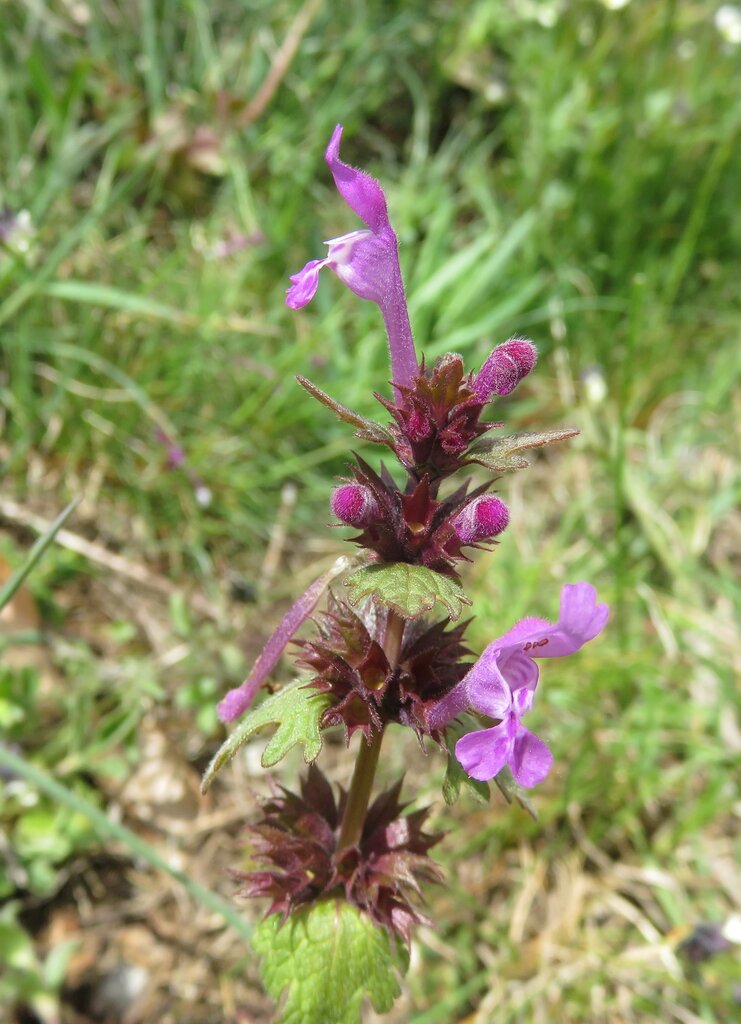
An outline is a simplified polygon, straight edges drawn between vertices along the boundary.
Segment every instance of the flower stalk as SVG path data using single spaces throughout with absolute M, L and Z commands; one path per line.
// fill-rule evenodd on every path
M 355 765 L 338 844 L 340 850 L 357 844 L 363 829 L 380 753 L 384 732 L 382 728 L 373 733 L 369 742 L 362 741 Z M 392 669 L 397 666 L 402 645 L 405 623 L 404 619 L 397 613 L 390 609 L 387 619 L 384 645 L 384 652 Z
M 338 843 L 338 847 L 340 851 L 358 844 L 366 817 L 385 730 L 380 729 L 373 733 L 370 743 L 361 738 L 359 750 L 354 769 Z
M 398 245 L 380 183 L 338 157 L 342 128 L 336 127 L 324 156 L 341 197 L 366 226 L 329 240 L 326 258 L 308 262 L 292 279 L 285 302 L 298 310 L 314 298 L 322 268 L 330 269 L 354 294 L 379 306 L 387 331 L 393 380 L 392 398 L 374 394 L 388 416 L 386 424 L 368 420 L 299 377 L 308 392 L 352 427 L 364 442 L 381 445 L 397 462 L 396 474 L 357 455 L 328 501 L 334 519 L 355 532 L 349 541 L 362 550 L 344 587 L 330 587 L 335 569 L 318 579 L 285 615 L 244 683 L 223 699 L 218 709 L 224 722 L 248 714 L 226 743 L 225 761 L 255 729 L 274 722 L 279 729 L 266 750 L 265 766 L 275 764 L 275 753 L 301 742 L 310 768 L 297 793 L 281 787 L 263 804 L 264 818 L 252 828 L 254 870 L 240 874 L 243 895 L 269 898 L 269 914 L 292 915 L 341 899 L 409 946 L 413 925 L 427 920 L 417 907 L 423 882 L 440 881 L 441 873 L 427 853 L 441 836 L 423 831 L 427 810 L 406 811 L 399 781 L 371 800 L 382 745 L 392 726 L 412 731 L 421 745 L 455 752 L 459 772 L 481 784 L 504 773 L 525 789 L 540 784 L 550 772 L 554 757 L 545 742 L 522 724 L 538 694 L 541 659 L 571 655 L 600 633 L 610 613 L 588 582 L 564 585 L 558 622 L 528 617 L 490 644 L 473 663 L 459 618 L 470 601 L 461 585 L 461 571 L 474 551 L 495 548 L 508 526 L 511 510 L 492 490 L 500 474 L 528 466 L 522 452 L 570 437 L 576 431 L 560 430 L 487 438 L 488 433 L 504 425 L 483 419 L 488 403 L 513 392 L 536 365 L 538 351 L 528 339 L 514 338 L 494 347 L 477 372 L 466 369 L 462 356 L 449 352 L 428 366 L 416 356 L 398 257 Z M 348 746 L 355 731 L 362 733 L 349 790 L 336 793 L 313 762 L 322 748 L 322 731 L 341 725 Z M 274 695 L 254 710 L 250 705 L 299 628 L 314 614 L 312 634 L 294 641 L 302 677 L 287 692 L 289 701 Z M 496 475 L 484 484 L 452 478 L 476 464 Z M 479 726 L 462 735 L 458 720 L 465 714 L 479 717 Z M 326 589 L 326 609 L 315 611 Z

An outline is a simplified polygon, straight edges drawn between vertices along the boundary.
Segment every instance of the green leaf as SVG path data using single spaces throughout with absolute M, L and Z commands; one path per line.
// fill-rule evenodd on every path
M 471 605 L 460 585 L 452 579 L 426 567 L 404 563 L 366 565 L 343 581 L 349 590 L 349 602 L 355 606 L 366 597 L 370 597 L 377 603 L 391 608 L 406 619 L 414 619 L 431 610 L 438 600 L 444 605 L 451 620 L 456 621 L 460 616 L 464 605 Z
M 268 744 L 261 758 L 263 767 L 271 767 L 280 761 L 292 747 L 299 743 L 304 747 L 304 760 L 309 763 L 316 759 L 322 748 L 320 721 L 322 715 L 331 702 L 331 698 L 324 694 L 317 694 L 306 686 L 304 681 L 300 680 L 266 699 L 260 706 L 246 715 L 235 730 L 218 750 L 205 772 L 201 788 L 204 794 L 219 771 L 258 729 L 274 723 L 279 727 Z
M 380 424 L 364 417 L 343 405 L 325 393 L 315 385 L 302 376 L 297 375 L 298 382 L 316 399 L 332 411 L 342 420 L 357 428 L 356 435 L 360 438 L 375 443 L 385 444 L 393 448 L 393 439 L 388 430 Z
M 406 950 L 383 929 L 376 926 L 369 917 L 343 901 L 327 899 L 289 917 L 283 924 L 280 915 L 271 915 L 254 931 L 253 946 L 263 957 L 262 971 L 266 989 L 277 1001 L 284 992 L 278 1024 L 359 1024 L 362 1005 L 367 995 L 378 1013 L 388 1012 L 400 993 L 398 974 L 404 974 L 408 965 Z
M 442 794 L 446 804 L 453 805 L 459 797 L 462 783 L 466 786 L 479 802 L 488 803 L 490 795 L 489 784 L 472 778 L 467 774 L 453 752 L 459 737 L 479 726 L 472 719 L 467 722 L 459 720 L 453 723 L 445 730 L 445 741 L 448 752 L 448 757 L 446 773 L 442 785 Z
M 576 436 L 580 431 L 570 428 L 565 429 L 517 434 L 495 439 L 483 439 L 474 443 L 468 450 L 468 460 L 482 465 L 495 472 L 503 472 L 526 468 L 529 463 L 520 453 L 526 450 L 540 447 Z
M 495 776 L 494 781 L 507 802 L 511 804 L 514 798 L 519 805 L 524 810 L 536 821 L 538 821 L 538 815 L 527 794 L 529 792 L 522 787 L 514 780 L 509 767 L 505 767 Z

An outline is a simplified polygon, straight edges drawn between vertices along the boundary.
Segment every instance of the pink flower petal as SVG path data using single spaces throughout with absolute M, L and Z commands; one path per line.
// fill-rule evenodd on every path
M 286 301 L 291 308 L 300 309 L 310 301 L 316 291 L 320 266 L 329 266 L 354 293 L 378 305 L 383 317 L 388 337 L 394 385 L 408 386 L 419 372 L 399 262 L 397 239 L 389 220 L 385 195 L 379 183 L 365 172 L 344 163 L 338 155 L 343 126 L 337 124 L 325 153 L 325 158 L 339 192 L 352 211 L 363 220 L 369 230 L 351 232 L 329 241 L 329 255 L 325 261 L 312 261 L 291 279 L 294 284 L 288 289 Z
M 513 691 L 523 688 L 535 690 L 539 677 L 539 667 L 530 655 L 517 648 L 508 648 L 498 654 L 498 667 L 501 674 Z
M 286 305 L 295 310 L 301 309 L 313 299 L 318 287 L 320 269 L 327 264 L 327 259 L 323 260 L 313 260 L 309 262 L 296 274 L 290 277 L 292 283 L 286 293 Z
M 506 721 L 495 727 L 466 734 L 456 744 L 455 753 L 458 760 L 469 776 L 480 781 L 488 781 L 501 771 L 507 762 L 511 753 L 513 741 L 509 722 Z
M 522 726 L 518 725 L 517 734 L 514 741 L 512 755 L 509 762 L 513 777 L 519 784 L 526 788 L 531 788 L 543 781 L 548 774 L 553 762 L 553 755 L 545 743 Z
M 480 673 L 474 676 L 475 666 L 462 681 L 467 687 L 470 705 L 480 712 L 494 718 L 503 719 L 512 709 L 512 697 L 511 688 L 499 672 L 495 664 L 485 675 Z

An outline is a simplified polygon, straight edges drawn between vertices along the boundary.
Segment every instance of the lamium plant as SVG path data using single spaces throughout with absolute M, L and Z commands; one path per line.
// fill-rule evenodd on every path
M 523 452 L 574 436 L 570 429 L 508 435 L 484 416 L 490 404 L 513 391 L 535 367 L 537 355 L 533 342 L 516 337 L 497 345 L 478 370 L 467 370 L 461 356 L 450 352 L 429 364 L 415 352 L 394 233 L 380 183 L 339 159 L 342 126 L 336 126 L 325 156 L 339 194 L 365 226 L 329 240 L 325 258 L 312 260 L 291 278 L 286 304 L 297 311 L 313 299 L 323 268 L 329 269 L 357 295 L 379 306 L 388 336 L 392 377 L 390 393 L 375 393 L 387 422 L 372 421 L 349 409 L 300 376 L 299 384 L 353 429 L 358 440 L 381 447 L 396 471 L 357 455 L 328 500 L 333 518 L 353 529 L 354 553 L 340 559 L 299 598 L 274 631 L 244 684 L 227 694 L 218 707 L 223 722 L 240 720 L 205 772 L 204 791 L 224 764 L 259 728 L 276 726 L 261 760 L 267 769 L 299 744 L 309 768 L 294 790 L 277 787 L 248 833 L 250 870 L 236 872 L 242 896 L 263 898 L 267 915 L 254 934 L 267 989 L 279 1001 L 282 1024 L 355 1024 L 367 997 L 378 1012 L 389 1011 L 398 992 L 415 926 L 428 920 L 423 911 L 423 887 L 443 878 L 429 852 L 443 837 L 427 829 L 428 810 L 408 811 L 399 781 L 372 797 L 381 744 L 401 741 L 400 730 L 410 729 L 425 749 L 447 759 L 443 796 L 454 802 L 463 782 L 487 793 L 489 780 L 527 805 L 525 791 L 544 781 L 554 761 L 546 742 L 522 724 L 538 693 L 539 659 L 573 654 L 602 630 L 609 615 L 589 582 L 564 585 L 557 622 L 526 617 L 475 657 L 466 645 L 463 613 L 471 603 L 461 584 L 461 571 L 475 550 L 492 550 L 507 527 L 511 513 L 492 488 L 501 474 L 528 466 Z M 325 730 L 339 726 L 357 754 L 350 789 L 333 788 L 317 765 Z M 257 696 L 291 640 L 297 679 L 255 705 Z M 489 476 L 474 487 L 465 473 L 476 466 Z M 298 628 L 314 614 L 311 634 L 294 641 Z

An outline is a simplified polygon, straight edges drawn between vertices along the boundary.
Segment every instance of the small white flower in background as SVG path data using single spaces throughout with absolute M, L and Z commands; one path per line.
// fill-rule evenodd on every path
M 198 485 L 195 490 L 195 498 L 198 505 L 204 508 L 210 506 L 212 499 L 212 494 L 211 489 L 204 485 Z
M 602 403 L 607 396 L 607 385 L 604 374 L 601 368 L 597 366 L 593 366 L 586 369 L 582 374 L 582 383 L 587 403 L 591 406 L 596 406 Z
M 29 253 L 35 235 L 35 231 L 30 212 L 24 208 L 16 213 L 7 208 L 0 210 L 0 245 L 4 246 L 19 256 L 24 256 Z
M 714 19 L 715 26 L 719 32 L 728 43 L 732 45 L 737 45 L 741 44 L 741 7 L 734 5 L 727 4 L 720 7 L 716 12 Z
M 741 946 L 741 914 L 733 914 L 728 919 L 722 929 L 722 935 L 730 943 Z
M 604 6 L 611 10 L 618 10 L 628 5 L 631 0 L 602 0 Z

